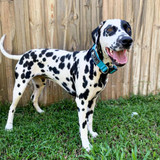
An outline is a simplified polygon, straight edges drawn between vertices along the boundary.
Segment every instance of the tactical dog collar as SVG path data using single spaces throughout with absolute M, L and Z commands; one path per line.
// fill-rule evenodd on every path
M 95 43 L 91 49 L 91 55 L 94 62 L 100 69 L 103 74 L 109 74 L 107 73 L 112 74 L 117 71 L 117 67 L 114 65 L 108 65 L 110 64 L 107 65 L 103 63 L 101 59 L 100 59 L 98 54 L 96 50 L 96 45 Z

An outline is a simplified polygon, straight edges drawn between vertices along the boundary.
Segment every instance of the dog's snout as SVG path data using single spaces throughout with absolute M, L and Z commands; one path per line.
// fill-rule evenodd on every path
M 128 37 L 123 37 L 120 39 L 120 43 L 121 43 L 123 47 L 127 48 L 130 47 L 133 41 L 132 38 Z

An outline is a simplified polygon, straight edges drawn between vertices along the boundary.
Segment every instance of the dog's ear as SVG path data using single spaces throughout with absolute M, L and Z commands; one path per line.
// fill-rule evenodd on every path
M 100 34 L 100 30 L 106 21 L 102 21 L 98 27 L 92 31 L 92 38 L 94 43 L 97 44 L 99 39 Z

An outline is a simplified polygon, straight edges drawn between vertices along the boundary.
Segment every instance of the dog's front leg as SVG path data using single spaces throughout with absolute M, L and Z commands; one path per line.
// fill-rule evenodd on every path
M 92 99 L 88 102 L 88 106 L 87 117 L 86 115 L 87 119 L 87 124 L 88 130 L 92 137 L 94 138 L 98 136 L 98 134 L 97 133 L 93 131 L 93 115 L 96 102 L 97 97 Z
M 90 151 L 91 147 L 90 149 L 91 146 L 88 139 L 88 135 L 87 122 L 87 116 L 86 118 L 87 110 L 87 104 L 85 104 L 85 101 L 81 100 L 78 98 L 76 98 L 76 101 L 78 109 L 79 125 L 80 131 L 80 135 L 82 143 L 83 148 L 84 148 L 88 151 Z

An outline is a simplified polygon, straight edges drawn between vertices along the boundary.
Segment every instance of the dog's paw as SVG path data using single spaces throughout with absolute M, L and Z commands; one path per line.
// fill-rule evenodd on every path
M 91 135 L 94 139 L 95 138 L 98 136 L 98 133 L 96 132 L 92 132 Z
M 13 129 L 13 124 L 8 124 L 5 126 L 5 130 L 8 131 L 12 131 Z
M 40 109 L 36 111 L 39 113 L 41 113 L 39 114 L 46 112 L 44 110 Z
M 90 152 L 91 148 L 92 150 L 92 145 L 91 144 L 83 146 L 84 149 L 88 152 Z

